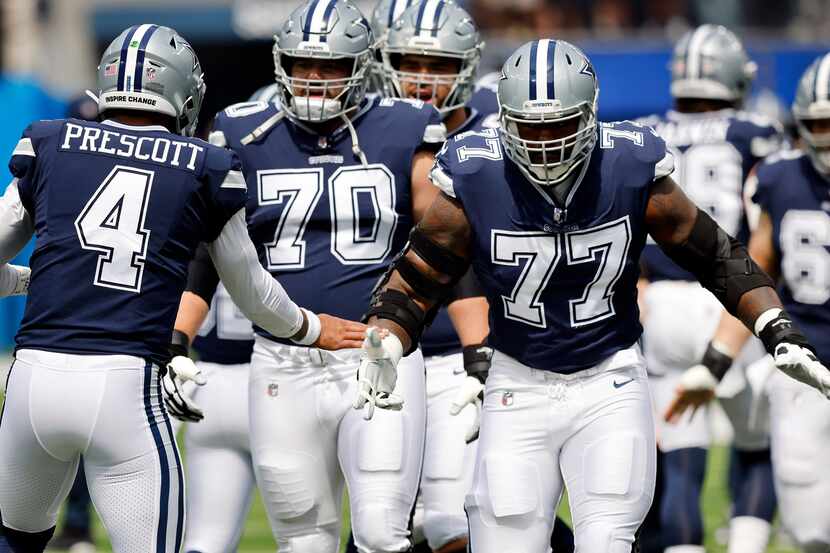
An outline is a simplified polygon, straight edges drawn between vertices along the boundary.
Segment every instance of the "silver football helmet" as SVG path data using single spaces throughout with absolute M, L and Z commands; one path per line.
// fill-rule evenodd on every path
M 365 97 L 372 60 L 373 35 L 369 23 L 357 7 L 349 0 L 309 0 L 294 11 L 275 36 L 275 44 L 273 50 L 276 78 L 280 88 L 280 98 L 283 108 L 291 115 L 303 121 L 320 122 L 343 116 L 356 109 Z M 351 60 L 352 68 L 348 77 L 340 79 L 313 79 L 294 78 L 291 74 L 291 62 L 298 58 L 333 59 Z
M 750 60 L 741 42 L 734 33 L 720 25 L 705 24 L 685 34 L 675 46 L 671 66 L 672 81 L 671 86 L 671 93 L 674 98 L 687 98 L 720 100 L 732 102 L 741 102 L 749 91 L 757 72 L 757 65 Z
M 596 142 L 598 84 L 593 66 L 585 54 L 578 48 L 564 41 L 544 39 L 524 44 L 508 58 L 503 67 L 498 93 L 501 138 L 508 156 L 531 182 L 544 186 L 554 186 L 565 181 L 590 154 Z M 531 140 L 522 136 L 521 127 L 570 123 L 576 128 L 572 134 L 551 140 Z
M 815 168 L 824 175 L 830 175 L 830 132 L 816 133 L 811 131 L 807 122 L 814 120 L 830 119 L 830 53 L 818 58 L 809 66 L 800 79 L 792 109 L 798 132 L 811 159 Z
M 381 92 L 385 96 L 389 95 L 385 88 L 385 82 L 383 78 L 383 66 L 381 52 L 389 30 L 393 24 L 404 12 L 409 7 L 418 0 L 380 0 L 375 7 L 372 14 L 371 24 L 373 33 L 376 41 L 374 46 L 375 52 L 375 59 L 373 60 L 371 81 L 373 90 Z
M 98 66 L 97 89 L 99 114 L 112 109 L 140 110 L 164 114 L 175 119 L 176 132 L 188 136 L 193 136 L 198 122 L 198 117 L 206 89 L 202 69 L 194 50 L 187 41 L 172 28 L 149 24 L 143 24 L 131 27 L 120 34 L 106 49 Z
M 465 105 L 472 95 L 475 83 L 475 76 L 484 46 L 477 27 L 468 13 L 456 4 L 446 0 L 420 0 L 408 8 L 394 23 L 381 47 L 385 85 L 390 95 L 403 98 L 409 97 L 404 89 L 408 86 L 423 93 L 418 99 L 429 101 L 444 114 Z M 453 74 L 441 74 L 422 72 L 405 72 L 400 69 L 400 58 L 405 55 L 416 55 L 449 58 L 458 62 L 458 72 Z M 445 99 L 437 106 L 438 87 L 444 85 L 450 89 Z

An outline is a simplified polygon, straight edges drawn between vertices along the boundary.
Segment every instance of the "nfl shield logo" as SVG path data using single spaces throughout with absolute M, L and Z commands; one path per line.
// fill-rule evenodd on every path
M 512 405 L 513 403 L 513 393 L 510 391 L 506 391 L 502 393 L 501 404 L 506 407 Z
M 267 388 L 267 393 L 269 397 L 277 397 L 279 394 L 279 384 L 277 383 L 270 383 Z
M 147 69 L 147 80 L 152 81 L 156 79 L 157 72 L 155 68 L 151 67 Z

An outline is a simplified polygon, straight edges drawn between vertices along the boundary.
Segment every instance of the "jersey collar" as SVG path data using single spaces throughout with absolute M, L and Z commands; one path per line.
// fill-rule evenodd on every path
M 170 133 L 169 129 L 166 128 L 160 125 L 150 125 L 146 126 L 130 125 L 125 124 L 117 122 L 113 120 L 107 119 L 102 122 L 102 124 L 128 130 L 137 131 L 160 131 Z

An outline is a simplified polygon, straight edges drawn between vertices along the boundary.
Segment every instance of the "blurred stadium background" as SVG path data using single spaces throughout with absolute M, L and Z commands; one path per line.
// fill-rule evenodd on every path
M 592 58 L 600 80 L 600 119 L 609 120 L 630 118 L 665 110 L 670 106 L 668 61 L 672 43 L 691 27 L 703 23 L 721 23 L 739 32 L 759 68 L 752 99 L 756 107 L 785 121 L 799 75 L 816 56 L 827 51 L 830 34 L 830 0 L 459 0 L 474 16 L 486 35 L 487 45 L 480 75 L 496 69 L 508 53 L 523 41 L 540 36 L 563 37 L 582 47 Z M 5 160 L 25 127 L 31 120 L 64 117 L 72 100 L 93 84 L 97 61 L 104 46 L 120 31 L 133 24 L 151 22 L 174 27 L 192 42 L 205 69 L 208 90 L 201 123 L 207 125 L 215 112 L 232 103 L 245 100 L 254 90 L 273 81 L 271 37 L 278 25 L 300 0 L 0 0 L 0 104 L 4 109 L 0 131 L 0 153 Z M 718 531 L 726 524 L 729 508 L 726 492 L 727 450 L 719 447 L 711 457 L 705 496 L 707 551 L 726 551 Z M 247 527 L 240 551 L 273 551 L 273 542 L 261 504 L 257 501 Z M 23 308 L 22 299 L 0 301 L 0 351 L 10 351 Z M 771 551 L 788 551 L 785 536 L 779 535 Z M 356 0 L 368 17 L 375 1 Z M 103 549 L 107 550 L 99 527 L 95 532 Z M 721 429 L 721 441 L 729 440 L 728 430 Z M 6 169 L 0 191 L 11 178 Z M 712 424 L 721 427 L 716 415 Z M 9 366 L 3 358 L 2 371 Z

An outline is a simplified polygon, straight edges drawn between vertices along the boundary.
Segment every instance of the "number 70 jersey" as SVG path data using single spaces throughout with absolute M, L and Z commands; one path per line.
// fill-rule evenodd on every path
M 630 347 L 641 337 L 637 299 L 638 260 L 646 239 L 645 211 L 652 182 L 673 172 L 673 159 L 662 140 L 649 129 L 629 123 L 602 123 L 583 178 L 575 185 L 563 215 L 542 190 L 524 178 L 515 164 L 504 156 L 497 130 L 463 134 L 449 141 L 438 157 L 431 176 L 434 183 L 462 204 L 472 229 L 472 264 L 490 302 L 490 345 L 530 367 L 568 374 L 593 367 L 620 350 Z

